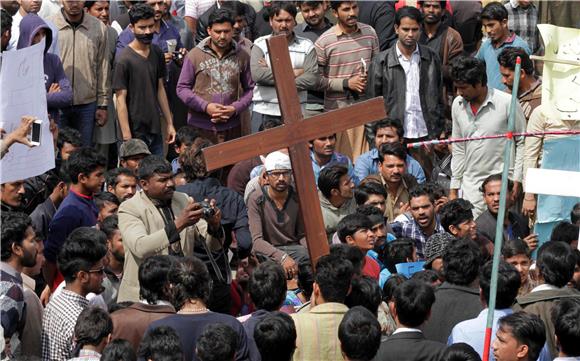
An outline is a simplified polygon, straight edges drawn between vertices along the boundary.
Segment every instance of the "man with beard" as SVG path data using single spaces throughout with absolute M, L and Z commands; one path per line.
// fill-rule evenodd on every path
M 443 75 L 443 83 L 447 92 L 444 99 L 447 110 L 450 111 L 450 102 L 448 98 L 453 99 L 453 94 L 452 81 L 450 76 L 449 67 L 450 61 L 457 56 L 463 53 L 463 42 L 460 34 L 454 29 L 444 23 L 443 18 L 445 11 L 446 1 L 418 1 L 418 5 L 423 14 L 424 18 L 422 26 L 422 31 L 418 43 L 428 46 L 439 55 L 441 62 L 441 68 Z
M 358 21 L 359 10 L 357 1 L 333 1 L 331 4 L 333 12 L 337 19 L 337 24 L 329 29 L 318 38 L 315 44 L 322 81 L 322 87 L 325 92 L 324 101 L 324 110 L 327 111 L 345 107 L 365 99 L 364 95 L 367 84 L 367 74 L 366 67 L 379 51 L 379 41 L 373 28 Z M 337 150 L 348 156 L 356 162 L 357 157 L 369 149 L 365 135 L 364 126 L 359 126 L 337 134 Z
M 4 183 L 0 185 L 0 206 L 2 212 L 11 211 L 20 211 L 23 204 L 25 192 L 24 184 L 24 180 L 19 180 L 17 181 Z
M 303 23 L 296 26 L 295 33 L 299 36 L 310 39 L 314 44 L 318 38 L 332 26 L 329 20 L 325 17 L 326 7 L 326 3 L 322 1 L 299 1 L 299 8 L 304 19 Z M 322 113 L 324 109 L 324 91 L 309 90 L 305 107 L 305 117 L 310 117 Z
M 105 233 L 107 240 L 107 264 L 104 271 L 105 273 L 105 277 L 103 281 L 104 292 L 102 294 L 103 299 L 108 307 L 116 302 L 120 284 L 123 274 L 124 262 L 125 254 L 121 234 L 118 227 L 118 215 L 113 215 L 104 219 L 99 225 L 99 229 Z
M 118 198 L 121 203 L 129 199 L 135 195 L 137 187 L 137 181 L 135 173 L 131 169 L 119 167 L 108 171 L 106 175 L 106 183 L 107 191 L 114 194 Z
M 252 236 L 253 250 L 258 254 L 269 258 L 281 264 L 286 274 L 289 279 L 298 275 L 298 264 L 308 263 L 309 259 L 297 193 L 291 185 L 292 172 L 289 156 L 278 151 L 269 154 L 265 161 L 265 168 L 268 184 L 259 188 L 250 195 L 247 202 L 250 232 Z
M 158 156 L 152 155 L 144 158 L 139 167 L 139 181 L 142 190 L 130 199 L 122 203 L 118 213 L 119 223 L 125 254 L 124 270 L 117 301 L 139 301 L 139 290 L 138 269 L 143 260 L 153 255 L 166 254 L 178 256 L 195 255 L 208 263 L 222 256 L 224 233 L 220 223 L 221 213 L 215 206 L 215 200 L 211 200 L 208 208 L 182 193 L 176 192 L 171 165 L 168 161 Z
M 73 231 L 64 243 L 58 255 L 58 264 L 65 280 L 65 287 L 61 292 L 53 297 L 46 307 L 43 317 L 41 338 L 42 342 L 42 359 L 62 361 L 72 358 L 72 349 L 74 328 L 79 315 L 89 304 L 89 300 L 85 297 L 90 293 L 101 294 L 104 290 L 102 284 L 104 273 L 105 258 L 107 253 L 106 237 L 103 232 L 91 227 L 80 227 Z
M 485 70 L 486 64 L 480 60 L 464 56 L 460 56 L 453 60 L 451 73 L 458 95 L 455 99 L 452 106 L 452 138 L 494 135 L 508 132 L 508 117 L 510 109 L 511 96 L 488 85 L 488 75 Z M 479 188 L 486 177 L 492 174 L 501 173 L 504 165 L 504 144 L 508 139 L 479 140 L 453 144 L 451 165 L 452 175 L 450 186 L 449 199 L 457 199 L 460 187 L 463 192 L 463 198 L 471 202 L 474 206 L 473 216 L 476 218 L 486 209 Z M 513 194 L 517 197 L 520 191 L 523 175 L 524 137 L 515 137 L 515 153 L 509 165 L 511 178 L 514 182 Z M 514 132 L 522 132 L 526 131 L 526 122 L 521 107 L 517 105 L 515 111 Z
M 402 144 L 398 143 L 385 143 L 379 150 L 379 164 L 378 166 L 379 174 L 367 176 L 361 183 L 372 182 L 382 184 L 387 192 L 387 197 L 385 203 L 385 217 L 392 223 L 397 216 L 408 211 L 409 192 L 417 183 L 416 178 L 407 173 L 406 159 L 407 155 Z
M 2 223 L 1 236 L 0 293 L 0 302 L 2 306 L 2 313 L 1 324 L 4 334 L 4 340 L 7 347 L 3 347 L 2 358 L 11 358 L 13 350 L 9 346 L 13 337 L 20 338 L 25 324 L 25 305 L 23 291 L 23 283 L 21 274 L 24 267 L 32 267 L 36 264 L 37 246 L 36 236 L 30 219 L 26 214 L 18 212 L 2 212 L 1 219 Z
M 293 69 L 294 77 L 302 110 L 304 111 L 307 98 L 307 90 L 317 89 L 319 81 L 315 47 L 309 39 L 295 35 L 294 30 L 296 23 L 295 19 L 297 12 L 295 4 L 291 2 L 277 2 L 272 3 L 270 10 L 270 24 L 272 28 L 272 34 L 261 37 L 255 40 L 251 55 L 251 75 L 256 84 L 253 96 L 253 108 L 251 126 L 251 130 L 254 134 L 265 121 L 273 118 L 280 119 L 281 114 L 273 77 L 267 45 L 267 40 L 273 36 L 285 34 L 288 44 L 289 53 Z
M 486 178 L 482 184 L 481 189 L 487 208 L 476 220 L 477 228 L 482 235 L 491 240 L 495 240 L 495 233 L 500 200 L 500 192 L 502 181 L 502 174 L 495 174 Z M 532 251 L 536 249 L 538 241 L 536 234 L 530 234 L 527 221 L 521 214 L 511 211 L 510 208 L 515 202 L 511 193 L 513 189 L 513 182 L 508 179 L 508 191 L 506 207 L 506 218 L 504 222 L 503 233 L 504 244 L 508 240 L 523 239 Z
M 129 13 L 131 21 L 129 30 L 133 35 L 133 39 L 123 51 L 118 52 L 112 86 L 116 93 L 117 113 L 123 141 L 127 141 L 133 138 L 141 139 L 152 153 L 158 155 L 163 155 L 163 142 L 159 110 L 161 108 L 166 126 L 166 141 L 169 145 L 174 142 L 176 132 L 173 124 L 173 120 L 164 86 L 166 71 L 164 56 L 161 49 L 157 46 L 151 44 L 155 33 L 155 13 L 152 7 L 141 2 L 132 7 Z
M 506 86 L 507 89 L 511 94 L 515 77 L 516 61 L 518 57 L 521 59 L 521 64 L 520 77 L 518 91 L 518 100 L 521 106 L 527 121 L 529 121 L 532 113 L 537 107 L 541 105 L 542 99 L 542 80 L 534 75 L 534 65 L 529 56 L 523 48 L 515 47 L 506 47 L 498 54 L 498 60 L 502 83 Z
M 248 108 L 251 103 L 254 84 L 251 78 L 250 67 L 250 55 L 237 43 L 232 40 L 235 21 L 231 11 L 224 9 L 216 9 L 210 16 L 208 22 L 208 29 L 209 37 L 205 39 L 187 54 L 177 86 L 177 94 L 189 110 L 188 124 L 194 126 L 198 132 L 198 136 L 211 140 L 215 144 L 241 137 L 241 128 L 240 115 Z
M 424 250 L 429 237 L 436 233 L 441 233 L 445 231 L 436 216 L 433 201 L 427 189 L 422 186 L 417 186 L 409 192 L 409 206 L 411 218 L 406 215 L 407 220 L 400 222 L 395 222 L 391 224 L 394 234 L 398 237 L 407 237 L 415 240 L 416 251 L 419 258 L 424 258 Z

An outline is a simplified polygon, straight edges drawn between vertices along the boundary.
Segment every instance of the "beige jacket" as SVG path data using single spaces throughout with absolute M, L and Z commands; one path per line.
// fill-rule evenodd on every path
M 130 301 L 139 301 L 139 292 L 138 269 L 140 264 L 147 258 L 154 255 L 165 255 L 169 253 L 168 248 L 170 244 L 165 229 L 165 223 L 158 209 L 143 191 L 139 191 L 136 195 L 121 204 L 118 214 L 119 220 L 119 227 L 122 237 L 125 254 L 123 277 L 120 286 L 117 302 Z M 205 220 L 200 220 L 196 225 L 187 228 L 180 233 L 182 251 L 185 256 L 193 256 L 194 245 L 204 239 L 210 251 L 216 251 L 222 248 L 223 240 L 214 237 L 207 232 L 208 225 Z M 188 196 L 180 192 L 174 192 L 171 206 L 173 213 L 176 217 L 181 213 L 188 203 Z
M 73 105 L 82 105 L 97 101 L 97 106 L 107 106 L 108 83 L 110 67 L 107 50 L 107 28 L 102 22 L 89 14 L 85 13 L 81 24 L 75 29 L 67 21 L 61 11 L 49 18 L 55 25 L 58 30 L 58 41 L 61 59 L 64 69 L 73 89 Z

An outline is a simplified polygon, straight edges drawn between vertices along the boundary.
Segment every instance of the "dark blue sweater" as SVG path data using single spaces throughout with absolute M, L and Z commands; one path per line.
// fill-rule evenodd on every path
M 78 227 L 93 227 L 97 222 L 98 209 L 92 197 L 84 196 L 70 190 L 67 196 L 60 205 L 49 226 L 48 235 L 46 239 L 44 253 L 46 260 L 51 262 L 55 262 L 62 245 L 70 233 Z

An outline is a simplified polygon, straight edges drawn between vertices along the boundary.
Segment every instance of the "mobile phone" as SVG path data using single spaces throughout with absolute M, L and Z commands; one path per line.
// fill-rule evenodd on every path
M 32 124 L 32 126 L 30 134 L 30 143 L 34 146 L 40 146 L 41 138 L 42 120 L 38 119 L 36 119 Z

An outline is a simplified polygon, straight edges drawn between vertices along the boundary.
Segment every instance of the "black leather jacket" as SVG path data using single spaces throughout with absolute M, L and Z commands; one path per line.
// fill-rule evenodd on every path
M 383 96 L 387 115 L 393 119 L 398 119 L 403 123 L 405 110 L 406 76 L 403 68 L 397 59 L 396 44 L 374 57 L 368 71 L 368 80 L 366 91 L 368 98 Z M 421 106 L 428 131 L 429 139 L 436 139 L 444 128 L 444 107 L 442 91 L 443 87 L 441 65 L 439 57 L 435 52 L 426 46 L 419 44 L 420 62 L 420 90 Z M 374 145 L 374 132 L 372 128 L 373 124 L 369 123 L 366 127 L 366 132 L 368 143 Z

